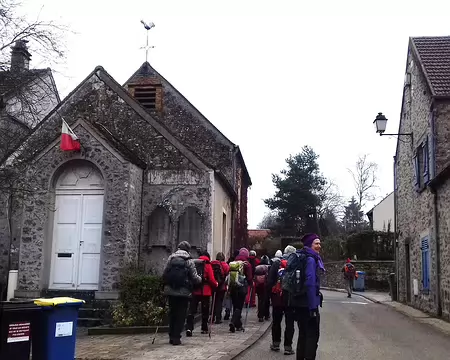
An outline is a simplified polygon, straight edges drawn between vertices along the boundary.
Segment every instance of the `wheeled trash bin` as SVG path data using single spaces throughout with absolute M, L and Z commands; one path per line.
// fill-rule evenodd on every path
M 357 278 L 355 278 L 354 283 L 354 291 L 364 292 L 365 290 L 365 272 L 363 271 L 357 271 Z
M 41 320 L 39 323 L 39 330 L 33 338 L 32 355 L 33 360 L 73 360 L 75 356 L 76 336 L 76 332 L 78 316 L 78 310 L 85 301 L 66 297 L 58 297 L 60 298 L 42 299 L 36 299 L 34 303 L 42 307 Z
M 30 356 L 30 349 L 32 338 L 32 332 L 38 323 L 39 315 L 41 308 L 33 303 L 33 301 L 14 301 L 12 302 L 0 302 L 0 359 L 29 360 Z

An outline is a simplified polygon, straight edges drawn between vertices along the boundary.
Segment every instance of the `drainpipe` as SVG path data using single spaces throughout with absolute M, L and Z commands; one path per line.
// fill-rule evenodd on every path
M 144 192 L 144 188 L 146 169 L 148 168 L 146 168 L 142 170 L 142 174 L 141 193 L 141 199 L 140 210 L 141 212 L 140 217 L 140 221 L 138 243 L 138 254 L 137 263 L 139 269 L 140 267 L 140 263 L 142 239 L 141 240 L 143 222 L 143 218 L 144 212 L 143 212 Z
M 399 277 L 398 254 L 398 250 L 399 252 L 398 244 L 398 240 L 397 207 L 397 183 L 396 185 L 397 180 L 397 176 L 394 176 L 394 245 L 394 255 L 395 271 L 396 293 L 397 291 L 396 298 L 398 302 L 400 298 L 399 296 L 400 292 L 399 291 Z M 397 160 L 395 155 L 394 158 L 394 174 L 397 174 Z

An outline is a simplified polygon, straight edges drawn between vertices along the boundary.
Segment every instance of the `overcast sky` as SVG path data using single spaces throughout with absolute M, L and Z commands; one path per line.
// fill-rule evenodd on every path
M 381 111 L 389 118 L 387 132 L 397 133 L 409 36 L 450 35 L 450 17 L 449 6 L 444 1 L 373 1 L 367 6 L 368 1 L 254 1 L 138 0 L 120 1 L 82 0 L 72 1 L 50 0 L 28 0 L 25 10 L 29 15 L 36 15 L 42 6 L 41 17 L 69 24 L 75 33 L 67 36 L 68 52 L 66 64 L 58 69 L 64 76 L 56 75 L 57 87 L 63 98 L 98 65 L 103 66 L 119 83 L 123 83 L 145 60 L 145 51 L 139 48 L 145 44 L 146 32 L 139 20 L 152 21 L 157 25 L 150 32 L 150 43 L 156 47 L 150 53 L 149 62 L 232 141 L 240 146 L 253 183 L 249 196 L 249 228 L 255 228 L 267 210 L 262 200 L 274 194 L 270 175 L 282 169 L 288 156 L 299 152 L 303 145 L 310 145 L 320 155 L 319 162 L 323 175 L 336 182 L 342 195 L 348 198 L 355 193 L 347 168 L 352 168 L 359 155 L 366 153 L 379 165 L 378 201 L 393 189 L 393 158 L 396 142 L 395 138 L 377 136 L 372 125 L 376 114 Z M 34 61 L 33 67 L 46 67 Z

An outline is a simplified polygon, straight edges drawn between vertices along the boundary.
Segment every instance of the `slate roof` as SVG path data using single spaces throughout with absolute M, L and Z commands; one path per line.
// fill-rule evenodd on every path
M 433 96 L 442 97 L 450 97 L 450 36 L 443 37 L 417 37 L 411 38 L 411 41 L 428 83 L 431 89 Z
M 35 69 L 21 72 L 1 71 L 0 74 L 0 96 L 3 96 L 9 93 L 13 93 L 17 89 L 21 87 L 40 76 L 44 75 L 50 71 L 49 69 Z

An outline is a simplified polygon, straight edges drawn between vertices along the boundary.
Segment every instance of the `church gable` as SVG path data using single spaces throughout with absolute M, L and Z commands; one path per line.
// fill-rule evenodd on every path
M 231 153 L 237 149 L 235 145 L 228 139 L 207 119 L 180 93 L 163 77 L 146 62 L 141 67 L 125 84 L 124 86 L 135 99 L 141 103 L 152 116 L 169 128 L 176 137 L 204 161 L 223 173 L 230 184 L 234 184 L 233 175 L 233 157 Z M 142 95 L 144 92 L 146 97 Z
M 71 127 L 77 120 L 82 120 L 102 132 L 114 142 L 128 152 L 133 154 L 144 162 L 148 169 L 206 169 L 205 165 L 194 156 L 167 131 L 154 121 L 148 113 L 140 106 L 101 68 L 97 69 L 71 93 L 35 130 L 17 153 L 19 157 L 33 157 L 47 146 L 49 142 L 59 138 L 61 131 L 62 116 Z M 79 139 L 83 147 L 83 138 Z

